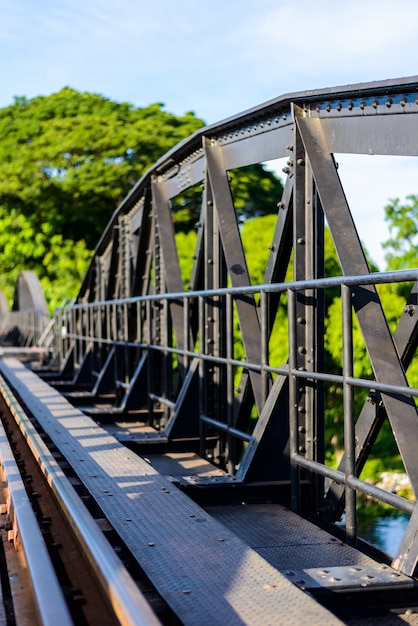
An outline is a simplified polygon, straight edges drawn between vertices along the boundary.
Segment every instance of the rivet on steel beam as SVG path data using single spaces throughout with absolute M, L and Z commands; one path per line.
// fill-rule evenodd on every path
M 277 204 L 277 208 L 280 209 L 284 209 L 286 208 L 286 204 L 282 201 L 279 201 Z
M 289 151 L 293 151 L 294 148 L 292 144 L 290 144 L 286 146 L 286 149 Z
M 297 319 L 297 323 L 303 325 L 307 324 L 306 323 L 306 319 L 302 317 L 298 317 Z
M 269 246 L 268 245 L 268 249 L 273 252 L 276 250 L 274 249 L 276 249 L 274 244 L 273 244 Z
M 405 107 L 407 103 L 407 101 L 404 97 L 400 102 L 400 105 L 403 107 Z
M 366 105 L 364 101 L 363 100 L 360 104 L 360 109 L 364 110 L 364 109 Z
M 327 112 L 330 112 L 331 110 L 331 106 L 329 103 L 326 108 Z
M 376 100 L 374 100 L 373 103 L 373 108 L 376 109 L 377 109 L 379 102 Z
M 304 238 L 299 238 L 298 237 L 297 242 L 300 245 L 304 245 L 305 243 L 305 242 Z
M 388 99 L 385 104 L 386 104 L 386 107 L 389 108 L 392 106 L 392 100 L 393 99 L 389 98 Z
M 298 353 L 302 355 L 307 353 L 307 351 L 305 347 L 303 346 L 299 346 L 298 349 Z
M 352 110 L 354 106 L 353 102 L 351 102 L 348 104 L 348 108 L 347 106 L 348 110 L 352 111 L 350 110 Z
M 336 108 L 337 108 L 338 111 L 341 111 L 342 108 L 342 104 L 340 103 L 338 103 Z
M 303 158 L 299 158 L 298 160 L 297 158 L 297 165 L 301 166 L 305 166 L 305 160 Z

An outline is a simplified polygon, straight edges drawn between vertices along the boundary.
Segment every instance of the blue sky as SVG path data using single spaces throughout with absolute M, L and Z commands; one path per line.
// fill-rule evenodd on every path
M 14 96 L 49 95 L 67 85 L 79 90 L 95 91 L 117 101 L 128 101 L 138 106 L 162 101 L 170 112 L 178 114 L 191 110 L 210 124 L 284 93 L 418 74 L 416 39 L 418 4 L 415 0 L 405 0 L 401 3 L 385 0 L 351 0 L 342 4 L 325 0 L 291 2 L 276 0 L 0 0 L 0 107 L 11 105 Z M 360 233 L 375 260 L 383 264 L 380 241 L 389 235 L 383 221 L 383 206 L 391 198 L 418 192 L 418 178 L 415 163 L 401 159 L 391 160 L 366 157 L 366 162 L 340 162 L 340 171 Z

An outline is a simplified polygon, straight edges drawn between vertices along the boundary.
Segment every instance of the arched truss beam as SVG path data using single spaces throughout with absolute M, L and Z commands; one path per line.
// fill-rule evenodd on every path
M 283 281 L 293 249 L 295 280 L 315 279 L 324 276 L 324 223 L 328 224 L 344 275 L 349 276 L 365 275 L 370 272 L 334 161 L 334 153 L 418 156 L 418 77 L 286 95 L 200 131 L 171 150 L 148 171 L 116 211 L 100 241 L 78 297 L 78 303 L 184 291 L 175 237 L 171 201 L 192 187 L 202 184 L 200 217 L 191 286 L 192 290 L 249 286 L 251 282 L 228 178 L 229 170 L 284 157 L 288 159 L 286 188 L 278 208 L 276 226 L 265 271 L 265 283 Z M 259 418 L 237 473 L 242 480 L 264 479 L 268 470 L 271 479 L 289 478 L 289 471 L 277 457 L 277 451 L 289 457 L 287 415 L 290 393 L 286 377 L 279 375 L 273 381 L 254 370 L 244 372 L 233 412 L 221 384 L 226 370 L 212 367 L 212 382 L 197 387 L 197 378 L 206 380 L 208 369 L 198 372 L 195 360 L 179 358 L 180 380 L 174 394 L 193 414 L 193 404 L 187 394 L 199 392 L 199 402 L 194 403 L 194 410 L 202 415 L 202 399 L 216 414 L 227 414 L 229 427 L 239 427 L 244 396 L 254 399 Z M 396 385 L 406 385 L 405 371 L 417 342 L 416 324 L 411 325 L 411 314 L 401 316 L 397 332 L 392 338 L 375 286 L 353 287 L 352 300 L 377 382 L 389 380 Z M 177 349 L 192 349 L 197 336 L 209 356 L 224 354 L 227 347 L 227 328 L 224 324 L 225 312 L 217 302 L 205 303 L 204 316 L 194 302 L 187 311 L 183 299 L 170 301 L 167 314 L 156 306 L 146 332 L 154 339 L 172 337 Z M 297 318 L 303 320 L 296 332 L 298 351 L 296 368 L 309 371 L 322 371 L 324 355 L 323 302 L 319 293 L 307 291 L 296 299 Z M 418 438 L 418 416 L 412 396 L 381 393 L 381 398 L 414 490 L 418 494 L 418 462 L 414 445 Z M 324 387 L 319 382 L 300 385 L 296 401 L 299 412 L 297 447 L 309 460 L 323 460 Z M 250 295 L 235 302 L 245 355 L 249 362 L 262 362 L 261 305 Z M 372 411 L 368 404 L 357 421 L 356 465 L 359 472 L 383 420 L 382 410 Z M 170 433 L 179 432 L 183 437 L 193 417 L 187 419 L 176 405 L 166 427 Z M 157 386 L 164 387 L 164 372 L 158 357 L 146 374 L 131 373 L 133 379 L 150 382 L 150 371 Z M 344 490 L 333 484 L 327 496 L 337 512 Z M 268 307 L 268 335 L 277 309 L 277 299 L 271 298 Z M 415 290 L 409 306 L 416 307 Z M 204 329 L 200 317 L 210 321 Z

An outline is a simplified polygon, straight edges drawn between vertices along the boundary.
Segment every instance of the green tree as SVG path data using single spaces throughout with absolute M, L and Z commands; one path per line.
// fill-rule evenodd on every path
M 386 258 L 388 269 L 393 270 L 412 268 L 418 266 L 418 196 L 412 194 L 407 196 L 405 201 L 401 202 L 399 198 L 391 200 L 385 208 L 385 219 L 389 226 L 390 238 L 382 245 L 387 251 Z
M 48 290 L 47 298 L 50 303 L 59 302 L 61 292 L 73 296 L 77 293 L 73 278 L 79 276 L 90 250 L 94 248 L 114 211 L 142 175 L 169 149 L 204 125 L 203 121 L 190 112 L 180 117 L 165 112 L 160 102 L 140 109 L 128 103 L 119 103 L 94 93 L 80 92 L 67 87 L 55 94 L 29 99 L 19 96 L 12 105 L 0 110 L 0 216 L 6 251 L 0 262 L 1 282 L 8 296 L 13 289 L 13 282 L 20 270 L 27 269 L 35 271 Z M 231 173 L 231 188 L 240 218 L 273 212 L 281 195 L 282 187 L 276 176 L 259 165 Z M 200 214 L 201 188 L 191 190 L 173 203 L 177 231 L 189 232 Z M 66 276 L 71 288 L 65 289 Z M 60 258 L 54 251 L 62 250 Z M 7 241 L 7 228 L 11 231 Z
M 267 170 L 261 163 L 231 170 L 228 173 L 231 192 L 238 219 L 241 224 L 256 217 L 277 213 L 277 204 L 283 194 L 283 186 L 281 181 L 274 172 Z M 187 232 L 191 230 L 200 217 L 202 194 L 201 186 L 196 186 L 189 189 L 174 200 L 173 205 L 174 221 L 177 232 Z
M 54 233 L 60 233 L 64 238 L 75 240 L 85 239 L 89 249 L 94 247 L 114 210 L 145 171 L 171 147 L 205 124 L 191 112 L 179 118 L 165 111 L 162 104 L 154 104 L 144 108 L 137 108 L 127 103 L 118 103 L 95 93 L 82 93 L 65 87 L 59 93 L 30 99 L 16 98 L 13 105 L 0 110 L 0 207 L 10 211 L 14 209 L 31 219 L 33 226 L 37 231 L 45 221 L 50 224 Z
M 35 229 L 30 219 L 15 209 L 8 211 L 0 206 L 0 247 L 2 254 L 0 260 L 0 287 L 9 302 L 13 301 L 14 286 L 20 272 L 24 269 L 30 269 L 36 273 L 42 286 L 51 311 L 65 300 L 76 296 L 92 253 L 86 247 L 84 241 L 74 242 L 65 238 L 60 234 L 54 234 L 51 226 L 48 222 L 44 222 L 39 229 Z

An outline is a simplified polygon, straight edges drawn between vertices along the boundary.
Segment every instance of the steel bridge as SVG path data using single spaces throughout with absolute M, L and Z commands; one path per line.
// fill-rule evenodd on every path
M 5 448 L 23 434 L 61 511 L 72 510 L 70 526 L 116 624 L 418 624 L 418 592 L 416 583 L 418 512 L 415 503 L 360 478 L 382 428 L 389 424 L 413 492 L 418 491 L 418 390 L 408 384 L 407 371 L 417 349 L 417 268 L 387 273 L 371 273 L 338 173 L 335 154 L 418 156 L 418 77 L 285 95 L 199 131 L 164 155 L 140 180 L 116 210 L 98 244 L 76 300 L 57 310 L 51 324 L 45 320 L 45 306 L 34 276 L 25 272 L 16 288 L 14 312 L 0 302 L 4 348 L 0 366 Z M 250 165 L 286 158 L 284 192 L 274 208 L 275 219 L 268 250 L 259 250 L 265 264 L 263 284 L 254 284 L 230 184 L 230 174 Z M 410 517 L 399 547 L 388 556 L 357 535 L 358 493 L 396 508 Z M 3 511 L 16 546 L 23 545 L 40 623 L 47 623 L 52 593 L 37 592 L 29 548 L 25 550 L 24 529 L 4 459 L 9 453 L 0 450 L 7 501 Z M 191 272 L 187 272 L 179 253 L 176 213 L 192 200 L 199 208 Z M 327 369 L 325 307 L 335 296 L 341 296 L 341 362 L 337 370 Z M 344 451 L 337 468 L 326 461 L 325 414 L 337 397 Z M 408 283 L 410 292 L 392 333 L 379 297 L 380 284 Z M 352 334 L 358 324 L 373 374 L 367 380 L 354 375 L 356 352 Z M 340 263 L 340 275 L 330 272 L 325 243 L 327 228 Z M 69 611 L 69 623 L 76 618 L 67 600 L 58 605 L 53 619 Z M 363 392 L 365 400 L 359 412 L 355 400 Z

